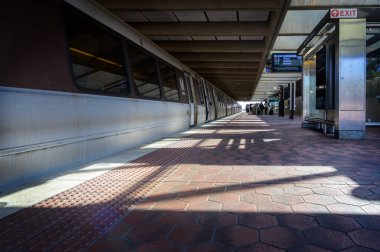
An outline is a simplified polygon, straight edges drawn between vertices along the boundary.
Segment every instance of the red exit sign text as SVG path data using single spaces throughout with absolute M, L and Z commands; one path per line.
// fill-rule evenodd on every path
M 330 18 L 336 19 L 339 18 L 357 18 L 357 10 L 356 8 L 352 9 L 335 9 L 335 8 L 330 10 Z

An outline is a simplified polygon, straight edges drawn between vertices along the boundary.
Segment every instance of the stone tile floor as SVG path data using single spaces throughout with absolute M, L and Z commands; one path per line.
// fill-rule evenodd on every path
M 130 162 L 122 168 L 115 169 L 37 204 L 0 220 L 0 251 L 380 251 L 380 128 L 368 128 L 367 139 L 359 141 L 338 140 L 315 131 L 300 128 L 300 121 L 274 116 L 256 116 L 243 113 L 234 119 L 221 120 L 211 123 L 200 129 L 194 129 L 192 134 L 177 142 Z

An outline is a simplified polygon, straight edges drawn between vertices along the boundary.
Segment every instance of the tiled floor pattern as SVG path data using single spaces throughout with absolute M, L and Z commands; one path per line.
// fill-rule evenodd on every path
M 300 128 L 300 121 L 272 116 L 258 116 L 243 114 L 233 120 L 222 120 L 210 124 L 179 142 L 149 154 L 120 169 L 114 170 L 22 211 L 0 220 L 0 251 L 74 251 L 78 250 L 97 251 L 348 251 L 380 251 L 380 128 L 368 129 L 367 139 L 362 141 L 348 141 L 338 140 L 314 131 Z
M 73 251 L 82 250 L 97 238 L 119 219 L 127 213 L 132 205 L 137 202 L 153 188 L 173 169 L 181 162 L 185 161 L 194 150 L 190 147 L 198 144 L 201 140 L 193 139 L 185 139 L 177 143 L 173 144 L 166 148 L 158 150 L 133 161 L 124 167 L 113 170 L 39 203 L 30 208 L 25 209 L 0 220 L 0 251 Z

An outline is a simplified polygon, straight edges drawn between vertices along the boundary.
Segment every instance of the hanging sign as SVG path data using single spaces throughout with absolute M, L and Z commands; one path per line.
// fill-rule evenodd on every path
M 330 18 L 334 19 L 345 18 L 357 18 L 357 10 L 356 8 L 348 9 L 340 9 L 334 8 L 330 10 Z

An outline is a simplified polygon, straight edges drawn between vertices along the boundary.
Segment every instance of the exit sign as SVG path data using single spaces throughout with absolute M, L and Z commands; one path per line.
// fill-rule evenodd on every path
M 357 18 L 357 10 L 356 8 L 350 9 L 337 9 L 335 8 L 330 10 L 330 18 L 334 19 L 345 18 Z

